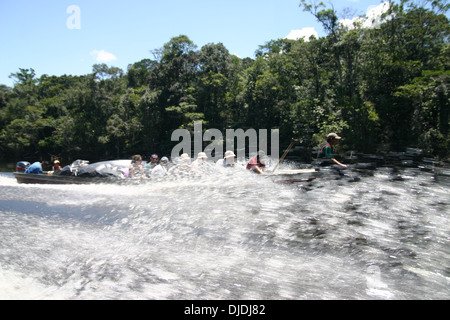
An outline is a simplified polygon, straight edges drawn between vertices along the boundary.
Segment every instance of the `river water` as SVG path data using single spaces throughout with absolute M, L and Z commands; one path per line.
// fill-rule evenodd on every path
M 269 178 L 238 171 L 196 179 L 185 179 L 139 185 L 18 185 L 11 173 L 0 173 L 0 299 L 208 299 L 231 300 L 252 299 L 450 299 L 450 201 L 448 180 L 436 179 L 433 174 L 413 169 L 401 170 L 394 180 L 389 168 L 381 168 L 355 182 L 331 177 L 302 183 L 280 184 Z

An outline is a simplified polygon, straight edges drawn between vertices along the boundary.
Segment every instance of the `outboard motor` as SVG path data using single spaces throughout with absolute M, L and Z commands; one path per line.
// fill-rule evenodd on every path
M 30 163 L 26 161 L 20 161 L 16 163 L 16 172 L 23 172 L 21 173 L 25 172 L 25 171 L 30 165 Z

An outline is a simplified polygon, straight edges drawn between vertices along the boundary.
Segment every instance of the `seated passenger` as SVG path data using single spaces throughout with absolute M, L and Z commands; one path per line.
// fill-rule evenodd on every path
M 183 153 L 179 158 L 180 162 L 176 164 L 176 165 L 169 169 L 168 174 L 172 175 L 176 177 L 182 177 L 191 175 L 192 172 L 191 159 L 187 153 Z
M 155 166 L 152 170 L 150 174 L 152 179 L 158 179 L 162 178 L 167 175 L 167 171 L 168 159 L 167 157 L 162 157 L 159 164 Z
M 266 165 L 265 161 L 261 159 L 265 156 L 265 152 L 263 151 L 258 151 L 257 155 L 252 158 L 251 158 L 246 167 L 247 170 L 250 170 L 258 174 L 263 174 L 265 173 Z
M 53 168 L 52 166 L 52 171 L 55 172 L 61 170 L 62 168 L 60 164 L 60 161 L 59 160 L 55 160 L 54 163 Z
M 222 168 L 234 168 L 236 165 L 237 164 L 233 161 L 236 156 L 233 151 L 226 151 L 223 159 L 219 159 L 216 163 L 216 166 Z
M 146 175 L 146 176 L 150 177 L 151 172 L 158 164 L 158 159 L 159 159 L 157 154 L 152 154 L 150 157 L 150 162 L 147 163 L 144 167 L 144 171 Z
M 132 157 L 132 161 L 131 164 L 129 168 L 129 177 L 132 178 L 144 177 L 144 172 L 142 164 L 142 157 L 139 155 L 135 155 Z
M 202 152 L 199 152 L 197 158 L 192 164 L 192 169 L 198 173 L 207 173 L 212 172 L 212 168 L 211 164 L 207 162 L 208 157 L 207 157 L 206 153 Z
M 42 161 L 44 162 L 35 162 L 28 167 L 25 171 L 25 173 L 36 174 L 42 174 L 45 169 L 49 166 L 49 163 L 46 161 Z

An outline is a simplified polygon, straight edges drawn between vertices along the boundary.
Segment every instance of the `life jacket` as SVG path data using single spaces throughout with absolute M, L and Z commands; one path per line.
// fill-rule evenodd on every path
M 236 165 L 234 163 L 230 164 L 226 162 L 226 159 L 223 159 L 223 165 L 222 163 L 223 167 L 233 167 Z
M 320 160 L 318 164 L 320 167 L 329 166 L 333 164 L 333 163 L 330 158 L 326 158 L 324 152 L 323 152 L 326 147 L 330 147 L 333 153 L 333 148 L 330 143 L 326 142 L 322 145 L 322 146 L 320 151 L 318 155 L 318 157 Z
M 321 148 L 320 153 L 319 152 L 320 157 L 324 158 L 325 156 L 324 157 L 324 153 L 323 151 L 325 147 L 330 147 L 332 150 L 333 152 L 333 148 L 329 142 L 326 142 L 326 144 L 325 142 Z
M 266 167 L 265 163 L 260 161 L 261 160 L 256 157 L 258 156 L 255 156 L 249 161 L 246 167 L 248 170 L 252 168 L 253 167 L 265 168 Z

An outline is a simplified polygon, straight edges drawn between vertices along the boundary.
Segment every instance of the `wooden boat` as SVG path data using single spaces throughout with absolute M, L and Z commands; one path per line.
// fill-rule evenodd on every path
M 289 176 L 305 174 L 309 174 L 317 172 L 317 170 L 313 168 L 308 168 L 310 169 L 305 169 L 287 170 L 278 170 L 273 173 L 270 174 L 274 175 L 284 175 Z
M 83 184 L 110 184 L 131 185 L 142 184 L 150 181 L 150 179 L 129 178 L 107 177 L 89 177 L 67 176 L 58 175 L 38 174 L 28 174 L 17 172 L 13 172 L 17 182 L 21 184 L 51 184 L 55 185 L 76 184 L 80 185 Z
M 370 164 L 358 164 L 349 166 L 346 170 L 338 170 L 332 166 L 293 170 L 278 170 L 273 173 L 268 173 L 268 175 L 272 177 L 276 183 L 295 183 L 310 182 L 314 180 L 322 178 L 335 180 L 336 179 L 344 179 L 349 182 L 356 182 L 361 180 L 360 176 L 371 175 L 376 168 L 377 167 Z
M 275 183 L 283 183 L 285 184 L 292 183 L 309 182 L 314 180 L 318 177 L 316 175 L 318 171 L 312 167 L 308 169 L 285 170 L 277 170 L 274 172 L 268 172 L 268 176 L 269 176 L 273 179 Z
M 124 181 L 133 179 L 127 179 L 128 172 L 128 168 L 130 164 L 131 160 L 121 160 L 105 161 L 92 164 L 84 160 L 77 160 L 73 163 L 65 167 L 60 172 L 44 172 L 40 174 L 25 173 L 26 167 L 22 168 L 18 163 L 14 175 L 18 183 L 39 184 L 81 184 L 104 183 L 121 183 Z
M 107 178 L 92 178 L 72 176 L 55 175 L 43 174 L 32 174 L 20 172 L 14 172 L 14 175 L 18 183 L 37 184 L 86 184 L 95 183 L 108 182 Z

